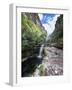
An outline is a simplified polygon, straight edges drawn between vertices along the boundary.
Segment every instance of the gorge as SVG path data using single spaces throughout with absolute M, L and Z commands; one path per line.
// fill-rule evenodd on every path
M 57 18 L 56 22 L 55 23 L 55 27 L 53 32 L 49 35 L 48 36 L 48 31 L 46 31 L 44 26 L 41 21 L 38 14 L 36 13 L 22 13 L 22 71 L 21 75 L 22 77 L 37 76 L 44 76 L 63 75 L 63 15 L 59 15 Z

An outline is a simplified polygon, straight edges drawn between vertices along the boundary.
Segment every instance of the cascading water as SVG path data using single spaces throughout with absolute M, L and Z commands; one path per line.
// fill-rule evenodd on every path
M 46 36 L 46 43 L 48 41 L 48 38 L 50 34 L 52 34 L 53 31 L 54 31 L 55 28 L 55 24 L 57 20 L 57 17 L 59 17 L 59 15 L 56 15 L 56 17 L 55 18 L 53 18 L 53 21 L 51 21 L 51 23 L 47 23 L 47 27 L 46 24 L 45 25 L 43 24 L 44 27 L 47 33 L 47 36 Z M 43 52 L 44 44 L 41 45 L 39 53 L 38 58 L 42 58 L 42 52 Z M 48 28 L 47 28 L 48 27 Z M 50 31 L 50 32 L 49 31 Z
M 42 58 L 42 54 L 44 46 L 44 44 L 42 44 L 40 48 L 40 49 L 39 53 L 38 58 Z M 48 37 L 48 33 L 47 31 L 46 41 L 47 43 Z
M 38 58 L 42 58 L 42 54 L 44 46 L 44 44 L 42 44 L 40 48 L 40 49 L 39 53 Z

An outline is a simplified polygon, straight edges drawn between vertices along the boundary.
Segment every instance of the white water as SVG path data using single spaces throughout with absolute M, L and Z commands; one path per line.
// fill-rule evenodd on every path
M 48 38 L 50 34 L 54 31 L 56 22 L 57 21 L 57 17 L 59 17 L 59 15 L 57 15 L 52 19 L 54 20 L 48 23 L 50 24 L 46 23 L 48 24 L 43 24 L 44 27 L 47 32 L 46 43 L 48 40 Z M 42 58 L 42 54 L 44 46 L 44 44 L 42 44 L 40 48 L 40 49 L 39 53 L 38 58 Z
M 38 58 L 42 58 L 42 54 L 44 46 L 44 44 L 42 44 L 40 48 L 40 49 L 39 53 Z M 48 29 L 47 32 L 46 41 L 47 43 L 48 37 Z
M 44 44 L 42 44 L 40 48 L 40 49 L 39 53 L 38 58 L 42 58 L 42 54 L 44 46 Z

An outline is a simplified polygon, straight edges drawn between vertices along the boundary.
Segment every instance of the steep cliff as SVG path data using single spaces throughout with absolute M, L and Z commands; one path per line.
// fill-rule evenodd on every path
M 38 54 L 38 51 L 41 44 L 45 42 L 46 34 L 46 33 L 43 26 L 42 25 L 40 21 L 39 17 L 37 13 L 22 13 L 21 16 L 21 24 L 22 36 L 21 34 L 22 38 L 21 37 L 22 41 L 22 58 L 34 55 L 34 54 Z
M 22 54 L 21 54 L 22 56 L 21 69 L 22 67 L 21 71 L 21 75 L 22 77 L 37 76 L 48 76 L 63 75 L 63 49 L 62 51 L 63 45 L 63 15 L 60 15 L 57 19 L 55 26 L 55 29 L 53 33 L 51 35 L 49 40 L 49 36 L 48 39 L 48 43 L 46 40 L 46 33 L 43 26 L 42 25 L 39 18 L 38 14 L 34 13 L 22 13 L 21 18 L 21 27 L 22 33 L 21 37 L 22 36 L 21 40 L 22 44 Z M 40 51 L 43 51 L 42 54 L 43 54 L 42 57 L 38 57 Z M 42 47 L 43 45 L 44 47 Z M 40 47 L 41 45 L 41 48 Z M 43 50 L 42 49 L 43 48 Z
M 51 39 L 50 42 L 55 46 L 59 48 L 63 48 L 63 15 L 60 15 L 57 20 L 55 25 L 55 29 L 51 36 L 50 35 Z

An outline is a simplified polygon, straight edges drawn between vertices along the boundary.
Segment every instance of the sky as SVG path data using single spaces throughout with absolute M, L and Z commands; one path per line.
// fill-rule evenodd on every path
M 49 13 L 45 14 L 46 13 L 42 14 L 38 14 L 41 22 L 47 32 L 48 37 L 52 32 L 53 32 L 55 28 L 55 24 L 57 20 L 57 17 L 61 16 L 57 14 L 47 14 Z

